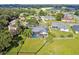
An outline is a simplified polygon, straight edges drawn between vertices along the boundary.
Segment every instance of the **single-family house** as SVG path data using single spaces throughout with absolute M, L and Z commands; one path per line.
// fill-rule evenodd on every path
M 70 8 L 66 8 L 69 9 L 71 11 L 77 10 L 75 8 L 69 7 Z
M 37 26 L 32 28 L 32 34 L 33 32 L 32 37 L 35 38 L 43 38 L 48 37 L 48 29 L 45 27 L 41 26 Z
M 9 24 L 9 25 L 13 25 L 16 24 L 16 20 L 12 20 Z
M 11 34 L 14 35 L 18 34 L 18 27 L 14 24 L 16 24 L 16 20 L 14 20 L 10 22 L 8 26 L 8 28 Z
M 75 33 L 79 33 L 79 25 L 77 24 L 78 25 L 73 25 L 72 28 L 75 32 Z
M 74 19 L 73 15 L 68 13 L 64 13 L 64 17 L 62 19 L 63 22 L 69 22 L 67 23 L 75 22 Z
M 62 31 L 67 32 L 69 32 L 69 30 L 66 24 L 61 22 L 53 22 L 51 26 L 52 28 L 53 29 Z

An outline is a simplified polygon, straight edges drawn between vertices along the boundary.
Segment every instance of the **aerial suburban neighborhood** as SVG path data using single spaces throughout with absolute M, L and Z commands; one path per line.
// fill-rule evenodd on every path
M 0 54 L 7 55 L 59 55 L 63 54 L 62 55 L 66 54 L 70 55 L 68 54 L 79 54 L 79 5 L 33 5 L 35 6 L 31 5 L 10 5 L 10 7 L 5 5 L 4 6 L 0 5 Z

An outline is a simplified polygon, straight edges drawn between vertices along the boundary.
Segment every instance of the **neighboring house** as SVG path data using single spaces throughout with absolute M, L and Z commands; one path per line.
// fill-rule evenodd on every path
M 61 22 L 53 22 L 51 28 L 52 26 L 52 29 L 58 30 L 66 32 L 69 32 L 69 30 L 66 24 L 65 24 Z
M 56 18 L 52 16 L 40 16 L 40 18 L 45 24 L 47 20 L 56 20 Z
M 36 26 L 38 27 L 33 27 L 32 30 L 33 34 L 32 35 L 33 38 L 41 38 L 42 37 L 43 38 L 48 37 L 48 29 L 47 28 L 40 26 Z
M 8 26 L 8 28 L 11 34 L 14 35 L 18 34 L 18 27 L 14 24 L 16 24 L 16 20 L 14 20 L 10 22 Z
M 77 10 L 75 8 L 69 7 L 71 8 L 66 8 L 72 11 Z
M 53 16 L 33 16 L 38 20 L 43 20 L 41 21 L 51 20 L 55 20 L 57 19 Z
M 73 25 L 72 28 L 75 32 L 75 33 L 79 33 L 79 25 Z
M 67 23 L 75 22 L 74 19 L 73 15 L 71 14 L 65 13 L 63 18 L 62 19 L 63 22 L 69 22 Z
M 9 24 L 9 25 L 13 25 L 16 24 L 16 20 L 12 20 Z

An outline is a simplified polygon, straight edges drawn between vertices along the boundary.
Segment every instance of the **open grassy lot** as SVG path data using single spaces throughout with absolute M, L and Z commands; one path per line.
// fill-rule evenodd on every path
M 49 54 L 79 54 L 79 39 L 73 39 L 75 40 L 70 39 L 72 40 L 55 40 L 51 43 L 46 44 L 39 52 L 38 54 L 46 54 L 44 55 Z

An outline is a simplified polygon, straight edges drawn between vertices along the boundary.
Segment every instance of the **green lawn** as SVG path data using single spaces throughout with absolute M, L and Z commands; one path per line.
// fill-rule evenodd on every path
M 48 42 L 37 54 L 46 54 L 44 55 L 49 54 L 79 54 L 79 38 L 75 38 L 77 39 L 73 39 L 69 40 L 71 39 L 67 40 L 53 40 L 52 42 Z M 20 52 L 24 52 L 26 54 L 29 52 L 33 52 L 34 53 L 43 45 L 46 40 L 38 39 L 26 39 L 20 51 Z M 11 55 L 16 55 L 18 50 L 20 47 L 20 46 L 17 47 L 12 49 L 6 54 Z
M 14 47 L 6 54 L 9 55 L 16 55 L 19 49 L 20 49 L 19 53 L 23 53 L 22 52 L 26 54 L 30 52 L 34 52 L 35 53 L 43 44 L 46 40 L 44 39 L 39 39 L 41 38 L 37 39 L 26 39 L 21 49 L 20 50 L 21 45 L 19 45 L 19 46 L 14 48 Z
M 49 54 L 79 54 L 79 38 L 77 41 L 76 39 L 74 40 L 70 39 L 72 40 L 55 40 L 51 43 L 46 44 L 43 48 L 44 49 L 40 49 L 42 50 L 37 54 L 46 54 L 44 55 Z
M 67 37 L 72 36 L 73 38 L 73 34 L 70 32 L 65 32 L 58 30 L 51 29 L 51 34 L 55 37 L 57 38 L 62 37 Z
M 43 44 L 45 40 L 41 39 L 43 40 L 39 39 L 26 39 L 23 45 L 21 50 L 19 51 L 22 52 L 36 52 Z

